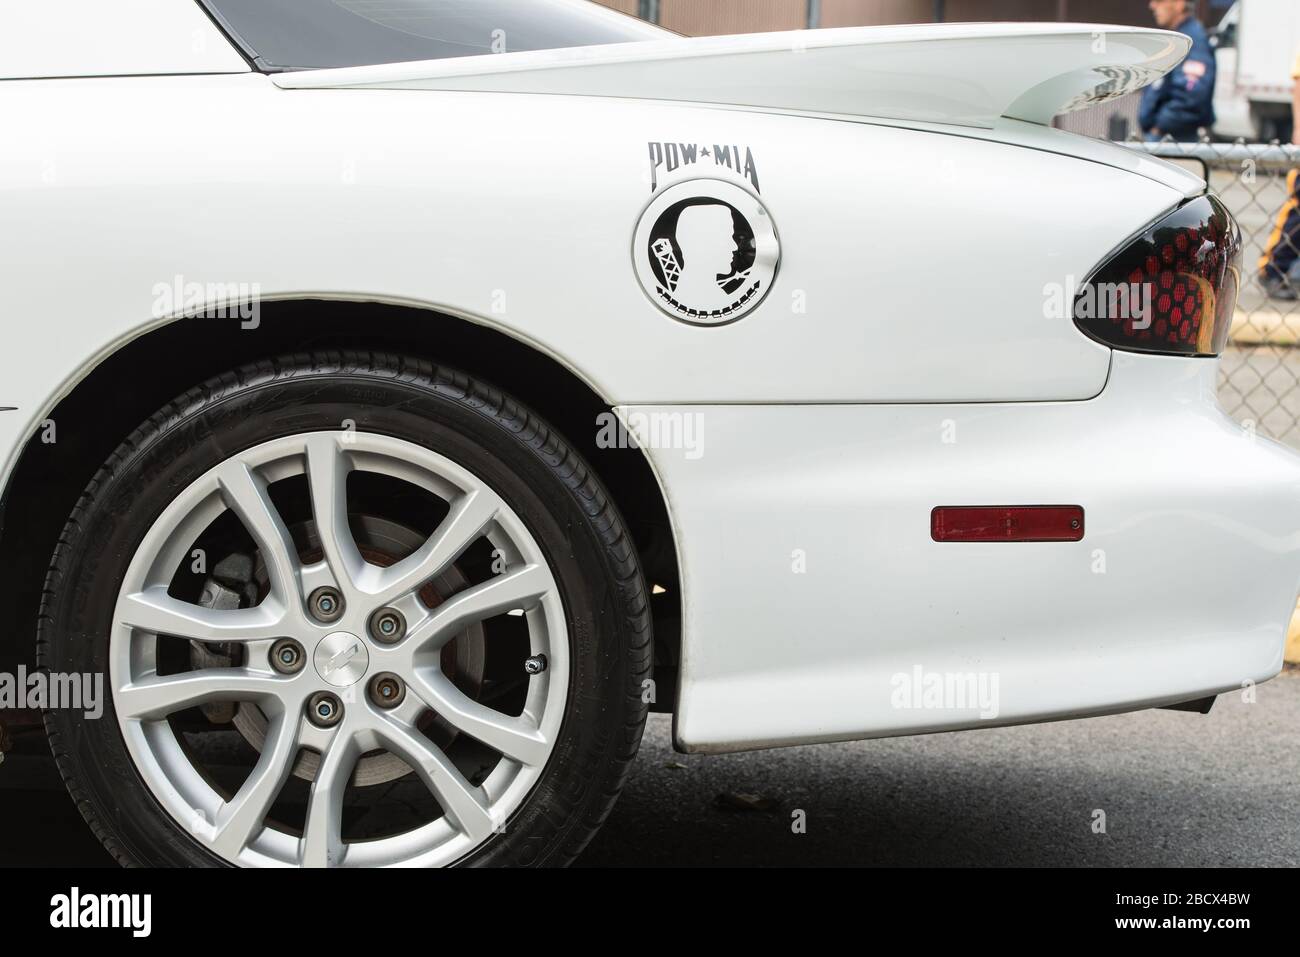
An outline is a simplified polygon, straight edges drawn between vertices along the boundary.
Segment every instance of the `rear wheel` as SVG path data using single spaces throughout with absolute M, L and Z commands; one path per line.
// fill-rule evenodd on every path
M 645 717 L 641 688 L 650 668 L 650 629 L 643 578 L 616 510 L 579 457 L 533 415 L 489 386 L 419 363 L 390 357 L 318 355 L 260 364 L 205 384 L 162 410 L 123 443 L 90 485 L 68 523 L 49 574 L 39 636 L 40 660 L 53 672 L 103 672 L 112 696 L 99 722 L 65 710 L 47 713 L 47 729 L 61 772 L 88 821 L 122 863 L 341 866 L 566 863 L 584 846 L 613 803 L 637 747 Z

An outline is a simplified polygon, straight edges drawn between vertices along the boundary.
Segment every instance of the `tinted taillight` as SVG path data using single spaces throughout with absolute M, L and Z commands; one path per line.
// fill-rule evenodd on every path
M 1095 273 L 1074 299 L 1074 319 L 1080 330 L 1102 343 L 1118 349 L 1176 355 L 1218 355 L 1225 346 L 1235 311 L 1240 276 L 1241 236 L 1237 224 L 1217 197 L 1207 195 L 1189 202 L 1135 238 Z

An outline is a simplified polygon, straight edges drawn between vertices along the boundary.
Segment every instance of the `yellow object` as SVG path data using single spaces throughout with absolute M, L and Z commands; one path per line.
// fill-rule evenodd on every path
M 1287 663 L 1300 665 L 1300 607 L 1298 607 L 1297 612 L 1292 618 L 1289 629 L 1284 654 L 1284 659 Z
M 1258 269 L 1262 274 L 1269 265 L 1274 251 L 1283 238 L 1285 224 L 1293 211 L 1300 207 L 1300 203 L 1297 199 L 1297 186 L 1300 170 L 1294 169 L 1289 172 L 1286 182 L 1287 199 L 1279 213 L 1273 229 L 1266 243 L 1263 254 L 1258 262 Z

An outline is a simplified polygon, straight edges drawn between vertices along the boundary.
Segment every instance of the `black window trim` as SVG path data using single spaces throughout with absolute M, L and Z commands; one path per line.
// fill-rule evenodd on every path
M 207 0 L 194 0 L 201 9 L 254 71 L 266 74 L 285 72 L 290 72 L 291 68 L 280 67 L 268 63 L 239 36 L 224 16 Z

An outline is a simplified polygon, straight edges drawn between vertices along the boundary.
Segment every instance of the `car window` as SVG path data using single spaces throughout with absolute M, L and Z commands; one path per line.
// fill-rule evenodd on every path
M 660 39 L 675 34 L 585 0 L 200 0 L 259 67 L 267 72 L 352 66 Z

